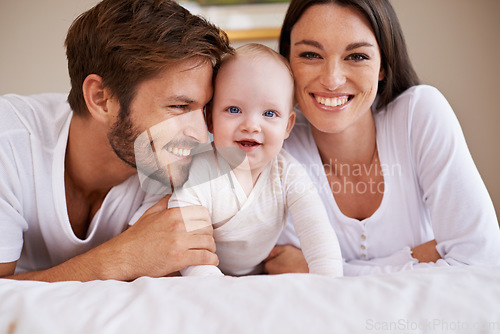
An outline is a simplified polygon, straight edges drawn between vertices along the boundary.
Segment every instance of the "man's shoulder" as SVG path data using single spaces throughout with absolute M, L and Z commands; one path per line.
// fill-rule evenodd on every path
M 26 96 L 11 94 L 0 96 L 0 113 L 2 116 L 2 122 L 0 122 L 0 133 L 5 135 L 14 131 L 21 131 L 30 135 L 45 137 L 50 134 L 60 132 L 54 130 L 62 127 L 72 113 L 67 100 L 67 94 L 48 93 L 42 94 Z
M 62 104 L 67 104 L 67 94 L 63 93 L 43 93 L 45 94 L 25 95 L 26 96 L 15 94 L 8 94 L 0 96 L 0 108 L 3 112 L 8 111 L 21 113 L 26 112 L 29 110 L 38 109 L 53 109 Z

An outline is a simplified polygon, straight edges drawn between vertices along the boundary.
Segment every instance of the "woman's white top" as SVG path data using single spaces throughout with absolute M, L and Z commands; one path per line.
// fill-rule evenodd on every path
M 387 106 L 374 114 L 377 146 L 384 179 L 384 194 L 379 208 L 369 217 L 361 221 L 345 216 L 338 207 L 331 189 L 316 145 L 311 133 L 309 123 L 300 112 L 295 126 L 284 148 L 303 164 L 317 187 L 339 240 L 344 261 L 344 275 L 356 275 L 396 271 L 425 266 L 468 265 L 500 265 L 500 233 L 497 219 L 492 202 L 467 147 L 460 125 L 451 107 L 441 93 L 433 87 L 422 85 L 408 89 Z M 433 239 L 437 241 L 437 250 L 442 258 L 435 263 L 420 263 L 412 257 L 410 249 Z M 299 245 L 290 222 L 278 243 Z M 367 184 L 359 186 L 358 192 L 369 191 L 378 185 Z

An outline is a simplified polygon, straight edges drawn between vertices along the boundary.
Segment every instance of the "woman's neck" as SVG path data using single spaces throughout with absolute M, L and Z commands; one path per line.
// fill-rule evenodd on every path
M 372 113 L 367 113 L 365 117 L 361 118 L 355 125 L 350 127 L 339 133 L 330 133 L 322 132 L 311 126 L 311 131 L 319 151 L 322 160 L 324 164 L 334 165 L 343 164 L 372 164 L 377 151 L 376 144 L 376 131 L 374 119 Z

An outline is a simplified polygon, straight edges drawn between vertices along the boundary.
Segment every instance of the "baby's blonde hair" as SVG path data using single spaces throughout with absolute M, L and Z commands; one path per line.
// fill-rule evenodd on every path
M 222 59 L 221 66 L 222 68 L 226 62 L 227 63 L 236 58 L 246 56 L 254 58 L 265 56 L 270 56 L 282 63 L 288 71 L 293 83 L 293 74 L 289 63 L 286 58 L 281 55 L 277 52 L 270 48 L 265 45 L 257 43 L 248 43 L 236 48 L 234 53 L 229 54 L 225 54 Z

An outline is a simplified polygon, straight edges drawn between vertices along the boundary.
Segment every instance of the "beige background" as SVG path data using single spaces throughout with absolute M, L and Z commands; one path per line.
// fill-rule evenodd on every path
M 500 22 L 496 16 L 500 13 L 500 0 L 392 0 L 393 4 L 401 20 L 413 62 L 423 82 L 433 85 L 440 89 L 449 100 L 461 123 L 471 152 L 493 200 L 498 214 L 500 209 L 500 149 L 500 108 L 496 100 L 500 95 L 498 81 L 500 77 Z M 0 0 L 0 94 L 12 93 L 27 94 L 46 92 L 67 92 L 69 87 L 63 43 L 67 29 L 75 17 L 98 1 L 92 0 Z

